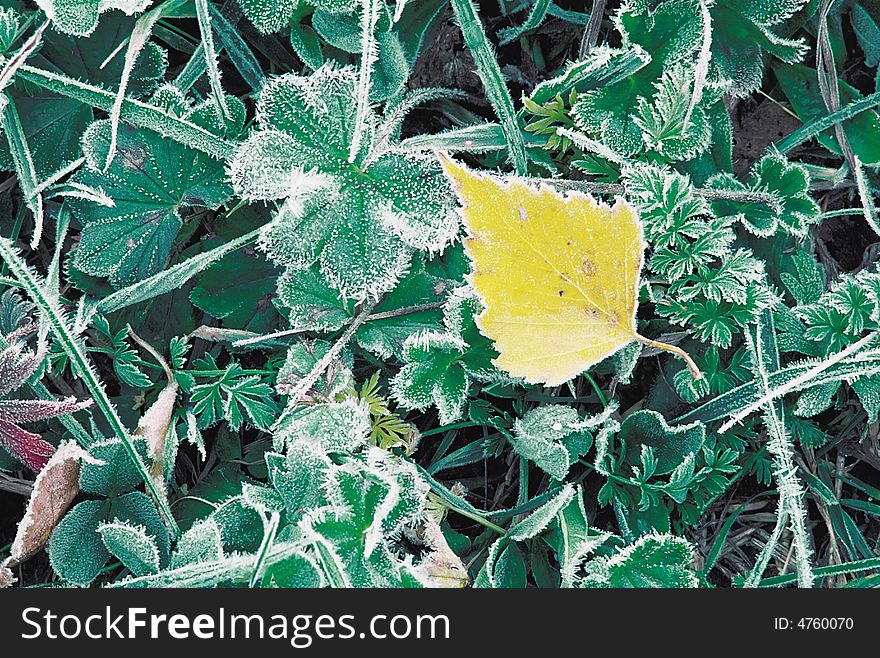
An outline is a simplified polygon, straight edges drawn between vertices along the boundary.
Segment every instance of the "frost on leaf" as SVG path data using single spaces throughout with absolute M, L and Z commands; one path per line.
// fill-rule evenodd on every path
M 136 576 L 141 576 L 158 572 L 160 568 L 160 559 L 159 550 L 154 538 L 147 533 L 146 529 L 142 526 L 133 525 L 127 522 L 110 522 L 98 526 L 97 531 L 108 550 L 128 569 Z
M 759 310 L 771 304 L 773 299 L 765 283 L 764 263 L 745 248 L 735 250 L 735 217 L 716 217 L 706 199 L 697 195 L 689 178 L 663 166 L 639 164 L 625 168 L 624 172 L 628 197 L 637 209 L 644 224 L 645 234 L 650 250 L 646 268 L 652 277 L 664 280 L 669 284 L 656 300 L 658 313 L 683 326 L 693 328 L 696 337 L 721 347 L 729 347 L 735 333 L 751 321 Z
M 314 547 L 323 567 L 339 575 L 338 582 L 357 587 L 386 587 L 417 586 L 423 582 L 409 560 L 401 560 L 392 549 L 391 540 L 399 535 L 405 526 L 418 520 L 424 513 L 427 498 L 428 486 L 409 462 L 378 448 L 370 448 L 363 456 L 345 459 L 342 464 L 328 469 L 324 489 L 332 507 L 326 511 L 316 510 L 305 516 L 299 525 L 306 541 Z
M 170 568 L 174 568 L 222 559 L 224 555 L 221 532 L 215 520 L 209 518 L 197 522 L 181 536 L 177 543 L 176 549 L 171 558 Z
M 584 576 L 580 584 L 584 587 L 627 588 L 690 588 L 697 587 L 699 583 L 692 566 L 694 550 L 691 544 L 684 539 L 666 534 L 651 534 L 639 538 L 635 543 L 620 550 L 610 557 L 598 557 L 586 563 Z
M 326 341 L 300 341 L 289 348 L 286 359 L 277 376 L 276 390 L 283 395 L 288 395 L 296 388 L 297 384 L 313 370 L 321 358 L 325 356 L 332 346 Z M 353 386 L 353 376 L 351 370 L 354 361 L 350 353 L 344 350 L 341 355 L 333 359 L 313 386 L 299 399 L 303 402 L 335 400 L 338 395 Z
M 740 0 L 736 2 L 720 1 L 710 5 L 713 29 L 711 71 L 720 78 L 733 96 L 741 98 L 747 96 L 760 87 L 763 78 L 765 52 L 787 63 L 799 62 L 807 51 L 807 46 L 802 39 L 789 39 L 781 36 L 775 31 L 782 28 L 784 22 L 808 4 L 807 0 Z
M 710 142 L 710 126 L 703 108 L 698 105 L 688 117 L 690 96 L 687 92 L 694 82 L 694 74 L 691 68 L 680 63 L 664 71 L 660 80 L 655 85 L 657 94 L 650 100 L 640 97 L 637 112 L 633 119 L 634 123 L 642 130 L 642 137 L 647 147 L 670 161 L 689 160 L 706 150 Z
M 499 373 L 492 360 L 497 355 L 489 339 L 482 335 L 476 325 L 475 316 L 482 311 L 482 305 L 471 289 L 463 288 L 450 295 L 444 307 L 444 331 L 427 331 L 411 335 L 404 343 L 402 352 L 405 364 L 391 382 L 391 394 L 403 407 L 411 409 L 424 409 L 433 404 L 438 408 L 440 424 L 450 423 L 458 419 L 463 412 L 471 379 L 488 380 L 499 378 Z
M 52 21 L 56 28 L 64 33 L 79 36 L 86 36 L 91 34 L 98 25 L 99 14 L 111 10 L 118 9 L 129 15 L 143 11 L 151 4 L 151 0 L 36 0 L 38 5 Z
M 685 77 L 690 79 L 684 88 L 671 89 L 671 80 L 665 84 L 660 80 L 665 72 L 681 66 L 680 72 L 688 70 L 694 54 L 703 43 L 703 26 L 698 3 L 691 0 L 673 0 L 648 8 L 652 3 L 625 3 L 614 17 L 614 25 L 620 33 L 623 49 L 635 52 L 647 60 L 644 66 L 622 80 L 579 93 L 572 114 L 576 127 L 620 155 L 632 155 L 642 150 L 647 140 L 658 141 L 652 133 L 664 124 L 676 102 L 683 103 L 686 110 L 691 94 L 694 74 Z M 636 115 L 643 124 L 650 126 L 647 137 L 643 138 L 643 129 L 633 120 Z M 607 58 L 608 54 L 598 49 L 590 58 Z M 687 144 L 687 140 L 680 144 L 667 143 L 667 147 L 680 149 Z M 646 105 L 656 96 L 657 107 L 650 111 Z M 701 129 L 697 127 L 697 133 L 686 133 L 689 139 L 700 134 Z M 700 106 L 706 106 L 711 99 L 704 98 Z M 656 85 L 660 85 L 659 97 Z
M 351 398 L 343 401 L 321 404 L 311 407 L 299 407 L 282 418 L 275 430 L 276 449 L 282 449 L 284 444 L 291 445 L 301 442 L 314 442 L 325 452 L 343 454 L 357 451 L 366 444 L 370 433 L 370 419 L 368 407 Z
M 72 397 L 61 400 L 0 399 L 0 446 L 21 462 L 38 472 L 45 466 L 56 449 L 38 434 L 23 429 L 19 424 L 37 422 L 65 414 L 73 413 L 91 405 L 91 400 L 79 401 Z M 13 341 L 8 347 L 0 351 L 0 397 L 6 396 L 24 384 L 37 370 L 45 355 L 42 347 L 35 353 L 25 352 L 23 342 Z
M 198 418 L 198 429 L 210 427 L 225 419 L 231 429 L 237 430 L 246 422 L 262 429 L 270 427 L 277 414 L 276 404 L 271 394 L 273 388 L 257 375 L 247 375 L 241 365 L 234 361 L 222 369 L 222 374 L 212 381 L 194 386 L 191 394 L 192 411 Z M 195 361 L 197 366 L 207 370 L 221 370 L 212 355 L 207 354 L 202 359 Z
M 41 549 L 49 539 L 50 534 L 64 515 L 70 505 L 79 492 L 79 481 L 81 462 L 85 461 L 96 463 L 94 459 L 74 442 L 66 442 L 60 446 L 36 479 L 24 516 L 20 523 L 10 551 L 12 562 L 16 564 L 27 559 Z
M 438 252 L 454 238 L 458 228 L 447 184 L 434 158 L 393 151 L 373 143 L 378 119 L 370 111 L 362 128 L 363 140 L 353 162 L 349 162 L 349 149 L 355 130 L 356 69 L 323 67 L 308 77 L 289 74 L 272 79 L 262 90 L 257 107 L 257 130 L 237 151 L 228 169 L 237 193 L 246 198 L 279 201 L 279 207 L 260 244 L 270 258 L 286 269 L 288 278 L 313 264 L 340 295 L 360 300 L 389 291 L 405 271 L 408 248 Z
M 82 138 L 88 165 L 74 176 L 74 181 L 102 191 L 115 201 L 111 208 L 86 199 L 70 199 L 71 210 L 82 225 L 81 239 L 72 263 L 80 271 L 96 276 L 107 277 L 114 286 L 121 287 L 141 280 L 163 269 L 182 224 L 181 210 L 196 207 L 214 209 L 230 197 L 231 191 L 226 183 L 223 164 L 207 155 L 147 130 L 139 130 L 125 124 L 120 125 L 117 153 L 108 171 L 101 171 L 109 145 L 110 129 L 108 120 L 93 123 Z
M 504 179 L 468 170 L 443 156 L 444 169 L 453 181 L 462 205 L 462 213 L 469 233 L 464 245 L 472 263 L 471 283 L 486 309 L 476 319 L 481 332 L 492 340 L 500 355 L 493 363 L 514 377 L 523 377 L 527 382 L 556 385 L 564 383 L 634 340 L 644 340 L 636 333 L 635 318 L 644 247 L 642 225 L 633 207 L 619 197 L 613 207 L 580 193 L 561 194 L 547 185 L 533 186 L 520 179 Z
M 28 85 L 15 84 L 6 89 L 15 105 L 31 153 L 37 178 L 45 179 L 81 156 L 80 136 L 95 117 L 91 106 L 73 98 Z M 125 59 L 121 54 L 104 62 L 131 34 L 135 20 L 117 11 L 102 17 L 99 26 L 87 37 L 75 37 L 53 29 L 44 32 L 40 49 L 28 60 L 28 64 L 78 80 L 87 80 L 92 85 L 115 92 L 118 87 Z M 154 42 L 148 42 L 140 52 L 131 71 L 127 94 L 130 98 L 140 98 L 153 91 L 164 76 L 167 65 L 167 52 Z M 0 166 L 11 170 L 14 165 L 5 134 L 0 136 Z
M 530 460 L 557 480 L 563 480 L 567 474 L 570 466 L 588 451 L 594 440 L 589 430 L 601 424 L 601 419 L 582 419 L 574 408 L 560 405 L 546 405 L 531 410 L 522 418 L 515 421 L 512 435 L 509 439 L 515 451 L 522 457 Z M 604 417 L 611 415 L 607 412 Z
M 414 255 L 407 271 L 402 260 L 400 264 L 401 276 L 396 286 L 382 297 L 381 301 L 374 307 L 369 319 L 356 330 L 355 339 L 359 345 L 385 360 L 392 354 L 401 358 L 404 342 L 418 331 L 442 330 L 440 304 L 456 282 L 449 278 L 437 276 L 429 272 L 419 255 Z M 350 321 L 355 313 L 353 300 L 342 300 L 315 266 L 301 270 L 289 270 L 278 279 L 278 299 L 293 329 L 337 330 Z
M 108 523 L 129 525 L 143 528 L 145 534 L 153 539 L 158 550 L 161 565 L 168 561 L 170 539 L 167 530 L 152 501 L 144 493 L 136 491 L 101 500 L 84 500 L 73 507 L 55 528 L 50 538 L 48 548 L 50 563 L 56 574 L 63 580 L 78 586 L 88 586 L 95 580 L 112 555 L 102 539 L 99 528 Z
M 780 153 L 772 151 L 753 164 L 748 183 L 740 182 L 729 174 L 718 174 L 708 181 L 707 186 L 716 190 L 748 193 L 752 192 L 769 195 L 775 207 L 771 207 L 766 203 L 720 200 L 712 202 L 712 209 L 718 216 L 730 216 L 740 221 L 748 231 L 758 236 L 766 237 L 782 232 L 791 234 L 797 237 L 805 237 L 810 225 L 820 220 L 820 208 L 810 194 L 810 175 L 802 165 L 790 161 Z

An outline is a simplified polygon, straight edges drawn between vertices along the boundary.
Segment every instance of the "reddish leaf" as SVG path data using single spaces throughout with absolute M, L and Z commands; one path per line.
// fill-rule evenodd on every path
M 54 446 L 42 439 L 40 435 L 26 431 L 7 419 L 0 417 L 0 444 L 16 458 L 36 472 L 40 471 L 46 464 L 55 451 Z

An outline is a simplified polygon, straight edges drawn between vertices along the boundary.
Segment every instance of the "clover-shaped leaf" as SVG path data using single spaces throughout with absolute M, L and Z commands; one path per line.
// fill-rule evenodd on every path
M 736 180 L 732 175 L 724 173 L 717 175 L 708 181 L 708 188 L 746 193 L 753 192 L 770 196 L 773 203 L 725 200 L 719 200 L 712 203 L 712 208 L 717 216 L 735 216 L 749 232 L 759 236 L 773 235 L 779 230 L 801 237 L 806 235 L 807 229 L 820 218 L 820 209 L 810 194 L 810 176 L 802 165 L 791 162 L 778 152 L 770 152 L 754 164 L 747 184 Z M 749 195 L 744 194 L 740 197 L 744 199 Z
M 288 74 L 271 80 L 261 93 L 257 109 L 257 130 L 238 150 L 229 168 L 235 191 L 245 198 L 284 201 L 260 243 L 270 258 L 291 272 L 318 263 L 321 275 L 344 297 L 358 299 L 373 298 L 392 288 L 404 272 L 409 249 L 439 251 L 455 237 L 458 228 L 449 189 L 435 159 L 395 151 L 374 116 L 368 117 L 368 125 L 363 126 L 363 146 L 351 162 L 348 154 L 355 129 L 356 69 L 324 67 L 307 77 Z

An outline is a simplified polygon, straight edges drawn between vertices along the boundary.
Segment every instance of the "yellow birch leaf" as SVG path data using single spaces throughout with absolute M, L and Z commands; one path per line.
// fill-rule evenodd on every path
M 687 355 L 678 348 L 644 338 L 637 333 L 635 319 L 644 248 L 643 229 L 635 210 L 620 197 L 612 207 L 578 191 L 561 194 L 544 183 L 537 187 L 515 177 L 507 180 L 469 170 L 442 154 L 438 156 L 462 203 L 462 214 L 469 234 L 463 243 L 473 266 L 470 280 L 485 308 L 476 319 L 481 332 L 493 341 L 500 356 L 494 362 L 499 368 L 528 382 L 559 386 L 634 340 L 679 354 L 698 378 L 700 373 Z

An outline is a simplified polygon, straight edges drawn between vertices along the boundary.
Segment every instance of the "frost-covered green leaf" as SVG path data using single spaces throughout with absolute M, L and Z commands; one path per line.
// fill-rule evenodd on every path
M 481 303 L 475 295 L 466 291 L 457 291 L 447 302 L 444 308 L 445 332 L 426 332 L 410 336 L 405 342 L 403 348 L 404 365 L 392 381 L 392 392 L 396 400 L 406 408 L 423 409 L 433 404 L 437 407 L 441 424 L 452 422 L 461 416 L 471 379 L 490 379 L 498 376 L 492 360 L 497 355 L 490 341 L 479 332 L 473 317 L 481 310 Z
M 622 39 L 622 49 L 644 54 L 645 64 L 623 80 L 578 94 L 578 99 L 573 108 L 574 124 L 589 136 L 597 138 L 612 151 L 622 155 L 631 155 L 642 149 L 645 145 L 685 152 L 692 151 L 702 142 L 705 146 L 705 119 L 702 126 L 696 123 L 686 129 L 679 120 L 679 136 L 675 137 L 675 117 L 682 118 L 681 103 L 687 103 L 689 89 L 676 88 L 675 80 L 693 79 L 693 71 L 688 75 L 688 63 L 702 42 L 702 22 L 697 2 L 690 0 L 672 0 L 650 7 L 655 3 L 637 2 L 624 4 L 615 15 L 614 24 Z M 590 57 L 607 58 L 607 53 L 598 50 Z M 658 91 L 659 95 L 653 108 L 651 103 Z M 669 76 L 665 82 L 660 81 L 665 72 Z
M 342 402 L 327 403 L 299 410 L 284 416 L 276 429 L 276 442 L 280 442 L 278 447 L 311 441 L 319 445 L 320 449 L 328 453 L 338 453 L 343 454 L 356 451 L 366 444 L 370 429 L 369 409 L 351 398 Z
M 645 225 L 645 236 L 653 252 L 648 258 L 647 268 L 668 283 L 656 297 L 659 313 L 680 325 L 693 328 L 696 338 L 726 348 L 731 344 L 734 334 L 747 325 L 759 310 L 772 304 L 773 296 L 764 283 L 765 279 L 764 263 L 745 248 L 735 249 L 734 216 L 716 216 L 705 198 L 697 195 L 688 177 L 656 165 L 637 164 L 625 169 L 628 196 L 635 204 Z M 792 212 L 800 207 L 801 198 L 794 198 Z
M 52 21 L 54 26 L 64 33 L 79 36 L 87 36 L 93 33 L 98 24 L 99 14 L 109 10 L 118 9 L 129 15 L 143 11 L 150 3 L 146 0 L 38 0 L 37 4 Z
M 112 200 L 104 204 L 84 199 L 71 200 L 71 209 L 82 226 L 81 240 L 73 264 L 82 271 L 92 275 L 106 277 L 118 288 L 143 279 L 163 269 L 183 223 L 182 211 L 195 207 L 215 208 L 229 198 L 230 190 L 224 179 L 223 165 L 209 156 L 147 131 L 138 130 L 126 125 L 120 127 L 116 156 L 107 172 L 101 171 L 110 140 L 110 127 L 107 121 L 93 123 L 84 135 L 83 142 L 88 165 L 75 176 L 75 182 L 104 192 Z
M 278 373 L 276 384 L 276 389 L 283 394 L 291 392 L 301 380 L 309 374 L 320 360 L 330 351 L 331 345 L 325 341 L 303 341 L 293 344 L 288 351 L 286 359 Z M 353 363 L 350 353 L 345 352 L 338 358 L 333 360 L 312 388 L 309 394 L 320 400 L 332 401 L 353 385 L 353 376 L 351 370 Z
M 270 480 L 282 499 L 291 518 L 299 518 L 308 510 L 326 505 L 327 501 L 322 486 L 325 471 L 330 465 L 329 458 L 316 441 L 305 441 L 300 444 L 291 444 L 288 448 L 286 456 L 275 453 L 266 454 Z
M 565 507 L 570 504 L 580 492 L 572 487 L 568 486 L 557 493 L 552 499 L 514 526 L 506 536 L 497 540 L 490 548 L 484 565 L 475 583 L 476 587 L 526 587 L 525 566 L 520 552 L 515 543 L 534 538 L 547 529 Z
M 769 195 L 776 208 L 770 207 L 767 202 L 743 202 L 720 200 L 712 204 L 713 211 L 720 216 L 735 216 L 750 232 L 760 236 L 767 236 L 782 231 L 801 237 L 805 235 L 810 225 L 818 221 L 820 212 L 819 207 L 810 195 L 810 178 L 805 168 L 789 161 L 779 153 L 770 152 L 753 165 L 748 183 L 742 183 L 729 174 L 719 174 L 708 182 L 707 187 L 723 191 L 752 192 Z
M 388 545 L 387 538 L 396 536 L 404 524 L 411 521 L 423 512 L 426 500 L 427 486 L 413 468 L 382 451 L 373 448 L 367 455 L 366 464 L 351 459 L 329 470 L 326 488 L 333 507 L 325 511 L 317 511 L 307 516 L 300 524 L 305 539 L 314 549 L 328 581 L 340 586 L 385 587 L 418 586 L 420 581 L 411 564 L 399 559 Z
M 585 574 L 580 584 L 584 587 L 677 588 L 690 588 L 698 586 L 698 580 L 693 569 L 694 549 L 686 540 L 669 535 L 649 535 L 640 538 L 633 544 L 618 551 L 610 557 L 598 557 L 587 562 L 585 566 Z
M 277 406 L 271 395 L 272 388 L 257 375 L 247 375 L 240 365 L 234 361 L 222 369 L 218 365 L 211 355 L 206 355 L 201 364 L 207 370 L 216 371 L 209 382 L 193 386 L 191 401 L 194 413 L 198 418 L 198 427 L 203 428 L 211 427 L 223 419 L 234 429 L 240 428 L 245 422 L 260 428 L 268 428 L 277 415 Z
M 619 437 L 626 447 L 627 459 L 630 463 L 638 464 L 644 447 L 651 448 L 656 461 L 654 473 L 660 475 L 672 472 L 687 456 L 700 450 L 705 440 L 705 427 L 699 423 L 670 427 L 659 413 L 649 410 L 641 410 L 627 416 L 621 424 Z
M 94 117 L 92 108 L 77 100 L 25 84 L 15 84 L 8 91 L 20 115 L 23 130 L 33 155 L 36 173 L 41 178 L 46 178 L 82 155 L 80 137 Z M 119 12 L 112 12 L 103 17 L 98 27 L 88 38 L 76 37 L 52 30 L 45 32 L 40 50 L 29 61 L 43 69 L 64 74 L 76 79 L 87 79 L 94 85 L 111 90 L 115 89 L 122 71 L 123 56 L 116 56 L 105 63 L 106 59 L 131 31 L 134 20 Z M 128 92 L 131 97 L 140 98 L 154 90 L 164 75 L 167 63 L 166 51 L 150 41 L 140 53 L 132 69 Z M 0 166 L 11 169 L 12 163 L 5 136 L 0 136 Z
M 86 586 L 92 583 L 111 556 L 98 529 L 108 523 L 127 523 L 142 527 L 145 533 L 154 538 L 160 562 L 167 559 L 169 548 L 169 538 L 165 526 L 149 498 L 141 492 L 133 492 L 101 500 L 86 500 L 73 507 L 54 530 L 50 538 L 48 550 L 52 567 L 61 578 L 75 585 Z
M 158 572 L 160 568 L 160 561 L 159 550 L 154 538 L 148 535 L 144 528 L 123 522 L 110 522 L 98 526 L 97 531 L 110 553 L 118 559 L 136 576 L 140 576 Z
M 205 519 L 196 523 L 179 538 L 174 552 L 171 558 L 170 565 L 172 569 L 177 567 L 222 559 L 224 555 L 221 532 L 215 520 Z
M 515 451 L 523 458 L 530 460 L 557 480 L 563 480 L 567 474 L 570 466 L 588 451 L 594 441 L 589 429 L 600 424 L 590 419 L 582 419 L 574 408 L 556 405 L 545 405 L 529 411 L 523 418 L 515 422 L 512 435 L 509 439 Z
M 435 159 L 397 152 L 381 133 L 374 115 L 367 116 L 362 147 L 353 162 L 349 162 L 349 148 L 354 135 L 356 70 L 327 66 L 306 77 L 289 74 L 272 79 L 261 92 L 257 113 L 258 130 L 238 149 L 229 169 L 235 191 L 246 198 L 280 200 L 280 208 L 260 243 L 270 258 L 290 272 L 302 270 L 316 262 L 324 278 L 344 297 L 363 298 L 376 296 L 391 289 L 403 273 L 409 247 L 433 252 L 443 248 L 457 233 L 458 223 L 449 189 Z
M 785 22 L 809 3 L 805 0 L 720 0 L 709 5 L 712 18 L 713 33 L 712 50 L 712 66 L 733 96 L 745 97 L 760 87 L 764 71 L 764 61 L 768 54 L 790 64 L 801 60 L 806 53 L 807 45 L 804 40 L 787 38 Z
M 114 437 L 96 441 L 90 445 L 88 450 L 90 455 L 96 459 L 95 463 L 85 462 L 81 468 L 80 479 L 80 487 L 84 492 L 106 496 L 131 491 L 140 483 L 140 476 L 131 461 L 127 458 L 125 449 L 120 439 Z M 135 447 L 146 461 L 147 455 L 147 448 L 146 443 L 142 437 L 133 439 Z
M 691 159 L 709 147 L 710 127 L 704 111 L 698 106 L 693 113 L 688 114 L 690 106 L 690 96 L 684 92 L 693 82 L 693 70 L 679 63 L 663 72 L 662 77 L 655 85 L 657 91 L 652 99 L 640 98 L 637 113 L 633 120 L 642 131 L 642 137 L 647 147 L 667 159 L 675 161 Z

